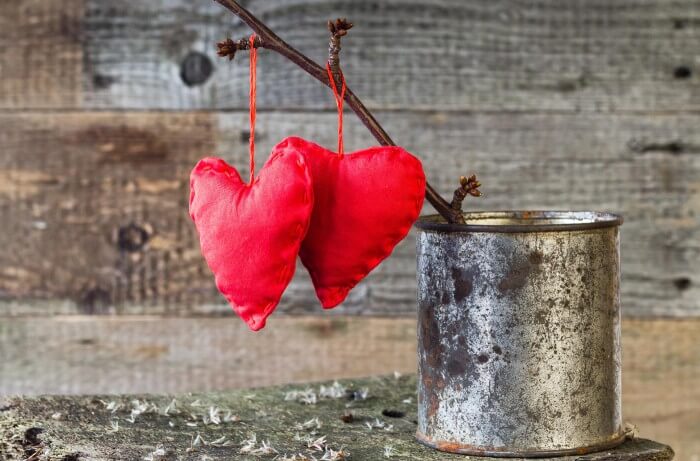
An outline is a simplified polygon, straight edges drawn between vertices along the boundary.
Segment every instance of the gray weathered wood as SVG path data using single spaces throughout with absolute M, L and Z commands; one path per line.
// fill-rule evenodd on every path
M 350 459 L 443 460 L 485 461 L 484 458 L 447 454 L 430 449 L 415 442 L 415 376 L 374 378 L 313 385 L 176 396 L 153 395 L 20 398 L 8 399 L 0 410 L 0 456 L 4 452 L 7 460 L 18 460 L 33 456 L 38 459 L 63 460 L 153 459 L 162 460 L 242 459 L 317 459 L 327 453 L 326 459 Z M 670 447 L 644 439 L 631 439 L 618 448 L 598 453 L 557 458 L 562 461 L 669 461 L 675 455 Z M 366 399 L 348 400 L 347 393 L 364 389 L 368 392 Z M 299 401 L 312 393 L 318 399 L 314 404 L 305 404 Z M 344 422 L 340 417 L 349 412 L 353 413 L 352 421 Z M 398 417 L 384 416 L 385 410 L 396 410 Z M 341 451 L 346 455 L 333 457 L 329 450 Z
M 253 0 L 245 4 L 297 48 L 319 61 L 325 58 L 327 38 L 326 20 L 345 15 L 357 25 L 343 44 L 343 65 L 350 86 L 373 108 L 558 111 L 683 111 L 700 109 L 700 89 L 697 65 L 697 44 L 700 37 L 700 9 L 697 0 L 663 1 L 626 0 L 613 2 L 546 1 L 535 4 L 485 0 L 465 2 L 459 0 L 419 1 L 412 0 L 323 2 L 314 0 Z M 216 57 L 214 43 L 230 34 L 237 38 L 250 34 L 240 21 L 211 0 L 164 0 L 144 2 L 137 0 L 45 0 L 41 2 L 5 2 L 0 7 L 0 76 L 0 107 L 15 109 L 30 107 L 161 109 L 247 108 L 247 61 L 244 53 L 232 64 Z M 330 92 L 274 53 L 264 52 L 260 54 L 258 94 L 259 108 L 333 108 Z
M 187 208 L 189 170 L 200 157 L 217 153 L 245 172 L 247 161 L 247 113 L 84 113 L 50 114 L 19 113 L 0 115 L 0 210 L 4 230 L 0 235 L 0 311 L 5 315 L 62 313 L 179 314 L 229 313 L 202 259 Z M 550 208 L 611 210 L 625 214 L 626 222 L 622 228 L 623 271 L 622 300 L 625 315 L 700 316 L 700 136 L 698 115 L 520 114 L 378 113 L 390 132 L 400 133 L 396 140 L 422 158 L 428 177 L 447 196 L 461 173 L 479 172 L 486 197 L 468 200 L 466 207 L 481 209 Z M 412 313 L 415 307 L 415 259 L 412 235 L 335 312 L 393 315 Z M 303 113 L 260 113 L 257 162 L 262 165 L 271 147 L 286 135 L 297 134 L 329 146 L 335 145 L 334 114 Z M 321 312 L 305 271 L 301 265 L 278 310 L 285 312 Z M 349 118 L 346 131 L 348 150 L 373 144 L 357 121 Z
M 31 394 L 142 393 L 201 391 L 309 381 L 322 379 L 365 376 L 393 370 L 410 373 L 415 370 L 415 328 L 411 319 L 332 317 L 272 317 L 267 327 L 258 333 L 251 332 L 243 322 L 232 314 L 226 318 L 165 318 L 142 316 L 105 317 L 89 316 L 66 316 L 43 318 L 0 318 L 0 394 Z

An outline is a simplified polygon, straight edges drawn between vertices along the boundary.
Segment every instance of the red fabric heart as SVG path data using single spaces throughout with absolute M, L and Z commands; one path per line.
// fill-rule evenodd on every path
M 215 276 L 217 289 L 224 295 L 238 315 L 255 331 L 264 327 L 267 318 L 277 305 L 295 270 L 296 259 L 302 241 L 307 232 L 313 207 L 313 190 L 309 171 L 304 157 L 294 152 L 277 151 L 272 154 L 252 184 L 246 184 L 234 168 L 217 158 L 206 158 L 198 162 L 191 174 L 190 213 L 198 231 L 202 253 Z
M 325 309 L 335 307 L 345 299 L 351 289 L 384 259 L 390 255 L 394 248 L 407 234 L 421 211 L 425 192 L 425 176 L 420 161 L 401 147 L 396 146 L 376 147 L 341 156 L 318 145 L 297 137 L 290 137 L 279 143 L 272 151 L 277 153 L 298 152 L 304 155 L 312 175 L 315 203 L 309 230 L 302 244 L 299 256 L 310 273 L 318 297 Z

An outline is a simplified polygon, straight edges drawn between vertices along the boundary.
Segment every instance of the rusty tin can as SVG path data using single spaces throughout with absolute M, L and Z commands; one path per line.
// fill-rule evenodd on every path
M 440 450 L 457 453 L 509 457 L 535 457 L 585 453 L 613 447 L 626 439 L 621 417 L 621 364 L 619 296 L 619 228 L 623 218 L 614 214 L 588 212 L 509 211 L 464 213 L 467 224 L 447 224 L 439 216 L 423 216 L 416 225 L 420 231 L 417 243 L 419 388 L 417 437 L 420 442 Z

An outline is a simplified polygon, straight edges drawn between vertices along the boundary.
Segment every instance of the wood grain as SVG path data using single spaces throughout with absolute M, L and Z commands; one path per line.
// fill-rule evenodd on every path
M 50 109 L 80 106 L 83 69 L 83 48 L 84 0 L 25 0 L 0 2 L 0 109 L 12 109 L 34 107 Z
M 169 318 L 142 316 L 107 317 L 81 316 L 61 316 L 52 318 L 0 318 L 0 395 L 58 393 L 63 394 L 203 391 L 309 381 L 319 379 L 353 377 L 390 373 L 394 370 L 412 373 L 415 369 L 415 328 L 411 319 L 343 317 L 280 317 L 270 320 L 269 326 L 257 333 L 250 332 L 243 322 L 233 317 L 223 319 L 201 318 Z
M 266 329 L 252 334 L 239 319 L 125 317 L 63 316 L 54 318 L 39 317 L 0 319 L 0 395 L 11 393 L 126 393 L 207 391 L 295 382 L 357 377 L 393 372 L 414 373 L 416 365 L 416 328 L 414 318 L 320 317 L 296 317 L 272 316 Z M 625 420 L 637 426 L 640 435 L 670 444 L 676 451 L 678 460 L 692 461 L 694 456 L 700 456 L 700 389 L 696 384 L 700 379 L 700 320 L 628 319 L 623 320 L 623 411 Z
M 189 170 L 199 158 L 215 148 L 215 122 L 206 114 L 173 114 L 166 117 L 155 114 L 23 114 L 0 117 L 0 141 L 5 153 L 0 159 L 0 215 L 3 225 L 0 241 L 0 299 L 68 301 L 74 312 L 100 314 L 112 313 L 115 307 L 142 303 L 147 312 L 150 304 L 157 303 L 162 306 L 159 312 L 168 312 L 168 306 L 181 304 L 183 297 L 196 304 L 204 301 L 201 292 L 203 282 L 208 299 L 212 299 L 210 277 L 206 274 L 187 212 Z
M 700 9 L 696 0 L 671 2 L 638 0 L 575 2 L 458 1 L 374 0 L 327 2 L 304 0 L 251 0 L 245 5 L 297 48 L 318 61 L 325 59 L 327 39 L 326 20 L 340 16 L 350 18 L 356 25 L 343 46 L 343 66 L 349 84 L 371 108 L 423 110 L 590 111 L 687 111 L 700 109 L 697 49 L 700 32 Z M 164 0 L 145 2 L 134 0 L 84 0 L 48 1 L 5 2 L 0 11 L 6 25 L 0 33 L 0 49 L 5 49 L 2 70 L 12 76 L 0 88 L 0 106 L 6 108 L 159 109 L 239 109 L 247 107 L 247 61 L 244 53 L 233 63 L 216 58 L 214 43 L 228 35 L 239 39 L 250 34 L 240 21 L 210 0 Z M 329 91 L 271 52 L 262 52 L 259 61 L 258 107 L 272 109 L 330 109 L 334 105 Z
M 4 225 L 0 238 L 0 308 L 4 315 L 67 313 L 98 314 L 231 314 L 213 286 L 212 278 L 199 253 L 197 239 L 187 213 L 188 173 L 198 158 L 217 153 L 247 173 L 247 113 L 18 113 L 0 115 L 0 141 L 5 153 L 0 158 L 0 216 Z M 700 145 L 700 115 L 445 114 L 440 112 L 427 115 L 379 112 L 389 131 L 403 134 L 397 141 L 422 158 L 429 178 L 447 195 L 461 173 L 479 172 L 486 197 L 468 201 L 467 207 L 482 209 L 550 208 L 611 210 L 622 213 L 623 308 L 626 315 L 700 316 Z M 353 293 L 338 313 L 397 315 L 415 312 L 415 253 L 413 234 Z M 334 146 L 334 114 L 302 113 L 261 113 L 259 119 L 258 165 L 262 165 L 273 144 L 292 132 L 328 146 Z M 295 313 L 321 313 L 306 272 L 301 266 L 285 294 L 279 311 Z M 356 120 L 347 121 L 346 148 L 355 150 L 373 142 Z

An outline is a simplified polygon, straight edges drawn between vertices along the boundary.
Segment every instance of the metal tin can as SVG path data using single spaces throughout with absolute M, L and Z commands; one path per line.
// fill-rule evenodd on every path
M 420 231 L 417 243 L 419 389 L 417 439 L 439 450 L 467 454 L 510 457 L 535 457 L 585 453 L 609 448 L 625 441 L 621 412 L 621 364 L 619 294 L 619 228 L 623 218 L 613 214 L 590 212 L 509 211 L 464 213 L 467 224 L 447 224 L 438 216 L 423 216 L 416 225 Z

